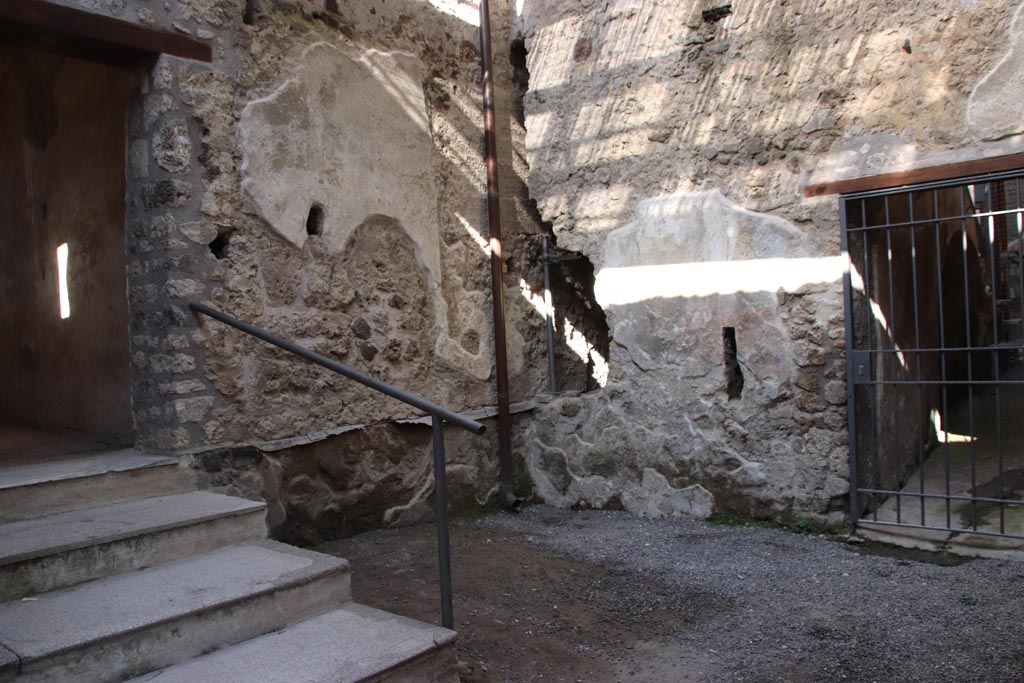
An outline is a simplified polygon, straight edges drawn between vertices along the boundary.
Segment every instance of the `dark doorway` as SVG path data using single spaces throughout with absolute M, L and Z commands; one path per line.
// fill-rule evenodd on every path
M 133 80 L 128 70 L 35 51 L 9 44 L 0 46 L 0 244 L 0 372 L 4 379 L 0 393 L 0 423 L 81 432 L 120 444 L 135 440 L 131 408 L 125 240 L 125 133 L 127 104 Z

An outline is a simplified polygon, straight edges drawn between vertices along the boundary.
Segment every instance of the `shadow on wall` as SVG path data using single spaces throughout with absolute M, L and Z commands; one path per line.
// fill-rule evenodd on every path
M 965 47 L 980 39 L 968 27 L 969 18 L 951 11 L 940 17 L 919 17 L 910 22 L 882 11 L 867 19 L 856 3 L 752 1 L 731 3 L 731 15 L 705 21 L 695 1 L 689 14 L 675 5 L 611 3 L 604 12 L 543 0 L 521 2 L 533 77 L 527 99 L 531 191 L 568 249 L 594 242 L 630 219 L 634 205 L 646 197 L 702 184 L 718 176 L 730 193 L 755 209 L 780 190 L 796 192 L 806 162 L 833 149 L 846 130 L 897 130 L 903 139 L 930 139 L 942 146 L 956 139 L 950 108 L 962 103 L 979 75 L 974 69 L 951 69 L 940 49 L 904 51 L 904 35 L 938 32 L 932 39 L 963 32 Z M 867 88 L 870 97 L 849 96 Z M 742 165 L 744 176 L 729 168 Z
M 530 192 L 564 248 L 585 254 L 595 263 L 597 299 L 607 314 L 611 332 L 609 388 L 581 401 L 556 401 L 535 422 L 530 459 L 540 495 L 563 506 L 621 504 L 644 514 L 677 514 L 671 493 L 701 484 L 713 490 L 716 505 L 750 515 L 806 514 L 841 520 L 848 486 L 844 322 L 840 282 L 847 262 L 840 252 L 839 221 L 831 202 L 803 202 L 799 196 L 802 173 L 847 137 L 874 131 L 932 149 L 961 144 L 968 96 L 987 60 L 1006 50 L 974 25 L 981 17 L 992 26 L 1012 13 L 1003 3 L 983 2 L 980 8 L 914 9 L 865 11 L 863 3 L 813 0 L 662 3 L 611 2 L 588 6 L 551 0 L 517 1 L 525 38 L 531 86 L 524 96 Z M 737 367 L 745 382 L 738 392 Z

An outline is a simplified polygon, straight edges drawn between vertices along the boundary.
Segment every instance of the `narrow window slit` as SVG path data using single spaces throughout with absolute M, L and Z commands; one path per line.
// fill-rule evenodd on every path
M 59 296 L 60 318 L 65 319 L 69 318 L 71 314 L 68 287 L 68 264 L 69 248 L 66 242 L 57 247 L 56 253 L 58 269 L 58 278 Z
M 738 359 L 735 327 L 723 327 L 722 333 L 723 343 L 723 357 L 725 368 L 726 389 L 729 400 L 741 398 L 744 382 L 744 377 Z

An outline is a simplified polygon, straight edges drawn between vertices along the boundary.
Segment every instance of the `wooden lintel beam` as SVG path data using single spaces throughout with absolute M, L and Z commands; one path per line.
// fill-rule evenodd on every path
M 804 197 L 819 197 L 836 194 L 845 194 L 893 188 L 916 184 L 941 181 L 1013 170 L 1024 168 L 1024 152 L 1006 155 L 997 156 L 903 171 L 828 182 L 809 185 L 804 188 Z
M 41 0 L 0 0 L 0 37 L 9 39 L 44 50 L 107 63 L 131 63 L 148 55 L 165 54 L 206 62 L 212 61 L 212 49 L 210 45 L 187 36 L 157 30 L 133 23 Z

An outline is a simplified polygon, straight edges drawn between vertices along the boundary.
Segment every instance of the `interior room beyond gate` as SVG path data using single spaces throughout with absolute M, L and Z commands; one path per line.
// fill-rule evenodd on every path
M 1011 537 L 1024 537 L 1024 433 L 1019 416 L 1024 405 L 1024 276 L 1022 270 L 1021 175 L 1008 174 L 845 199 L 846 227 L 852 270 L 851 372 L 855 398 L 852 440 L 857 447 L 857 497 L 863 523 L 875 528 L 916 527 L 914 535 L 929 532 L 963 543 L 962 534 L 1004 536 L 1004 543 L 1017 544 Z

